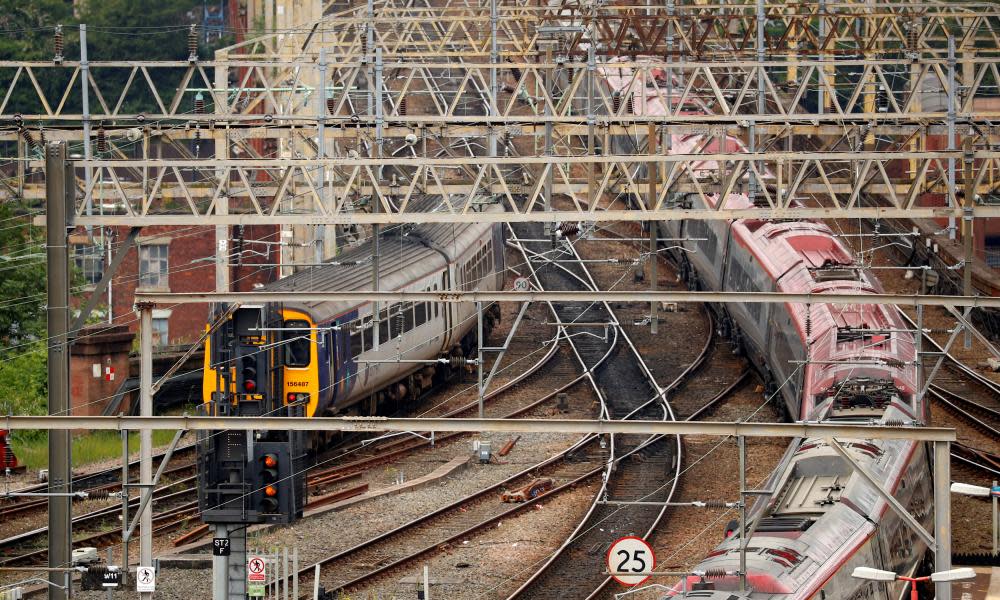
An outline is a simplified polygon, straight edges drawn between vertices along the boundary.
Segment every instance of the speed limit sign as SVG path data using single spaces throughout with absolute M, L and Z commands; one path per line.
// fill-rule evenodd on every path
M 630 536 L 621 538 L 614 542 L 609 549 L 606 558 L 606 564 L 608 571 L 616 581 L 624 585 L 633 586 L 641 584 L 649 579 L 656 563 L 653 549 L 649 543 L 638 537 Z

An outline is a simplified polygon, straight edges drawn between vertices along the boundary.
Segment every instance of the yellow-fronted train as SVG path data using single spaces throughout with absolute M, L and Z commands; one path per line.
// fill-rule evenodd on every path
M 314 416 L 387 414 L 417 400 L 436 385 L 470 367 L 466 358 L 476 351 L 477 313 L 473 303 L 419 302 L 383 303 L 333 300 L 313 302 L 271 302 L 235 307 L 221 305 L 213 306 L 206 345 L 203 390 L 204 411 L 208 414 L 251 416 Z M 468 223 L 396 226 L 381 234 L 377 254 L 371 240 L 348 250 L 327 264 L 304 270 L 265 286 L 261 291 L 447 291 L 498 290 L 504 285 L 504 231 L 499 224 Z M 199 448 L 200 503 L 206 522 L 289 522 L 300 515 L 305 494 L 303 471 L 328 440 L 317 432 L 256 431 L 248 437 L 244 432 L 224 431 L 203 435 Z M 492 305 L 484 311 L 484 332 L 488 332 L 501 316 L 498 305 Z

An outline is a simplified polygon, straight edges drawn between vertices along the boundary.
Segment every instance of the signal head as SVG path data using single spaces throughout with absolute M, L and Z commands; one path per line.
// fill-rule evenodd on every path
M 256 379 L 257 375 L 256 360 L 256 356 L 244 356 L 242 360 L 242 375 L 244 392 L 251 393 L 256 392 L 257 386 Z
M 278 511 L 279 507 L 279 503 L 277 498 L 265 496 L 262 500 L 260 506 L 261 510 L 265 513 L 274 513 Z

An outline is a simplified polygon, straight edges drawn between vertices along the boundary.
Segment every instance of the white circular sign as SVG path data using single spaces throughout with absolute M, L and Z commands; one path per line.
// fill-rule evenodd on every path
M 527 277 L 519 277 L 514 280 L 513 285 L 513 291 L 518 292 L 525 292 L 529 291 L 530 287 L 530 283 Z
M 623 585 L 632 586 L 641 584 L 648 580 L 656 565 L 654 550 L 650 544 L 643 539 L 633 536 L 620 538 L 612 544 L 608 551 L 606 558 L 607 569 L 614 579 Z
M 264 575 L 266 571 L 266 565 L 265 561 L 261 558 L 256 556 L 251 556 L 248 562 L 248 570 L 250 574 L 255 575 Z

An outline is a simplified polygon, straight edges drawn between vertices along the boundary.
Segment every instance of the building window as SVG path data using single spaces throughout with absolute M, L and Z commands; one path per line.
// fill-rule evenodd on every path
M 88 285 L 95 285 L 100 281 L 104 270 L 104 251 L 102 247 L 97 245 L 85 245 L 81 244 L 74 246 L 74 252 L 73 256 L 75 266 L 81 273 Z
M 149 288 L 168 288 L 168 245 L 144 245 L 139 247 L 139 263 L 140 287 Z
M 152 342 L 153 346 L 165 346 L 169 344 L 169 318 L 154 318 L 152 320 Z

